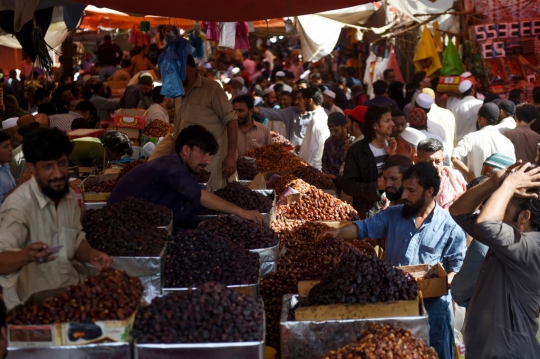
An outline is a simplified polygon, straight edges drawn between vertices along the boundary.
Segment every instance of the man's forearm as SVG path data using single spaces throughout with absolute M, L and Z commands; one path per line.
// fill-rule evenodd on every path
M 358 239 L 358 227 L 354 224 L 350 224 L 339 229 L 337 234 L 336 237 L 344 239 Z
M 86 240 L 83 240 L 80 244 L 76 251 L 75 255 L 75 259 L 79 262 L 83 263 L 87 263 L 90 262 L 91 256 L 91 252 L 94 250 Z
M 237 147 L 238 131 L 238 121 L 236 120 L 232 120 L 227 123 L 227 137 L 228 141 L 227 156 L 236 156 Z
M 468 176 L 470 172 L 469 168 L 459 159 L 454 157 L 452 157 L 451 160 L 455 168 L 459 170 L 461 172 L 466 176 Z
M 213 210 L 226 213 L 233 214 L 239 216 L 243 210 L 243 209 L 227 201 L 208 191 L 201 190 L 201 197 L 200 204 L 204 207 Z
M 449 209 L 449 213 L 453 216 L 457 216 L 461 215 L 474 213 L 476 210 L 485 199 L 497 189 L 497 184 L 490 180 L 488 180 L 478 185 L 473 187 L 467 191 L 453 203 Z
M 4 252 L 0 253 L 0 275 L 6 275 L 11 274 L 16 272 L 25 266 L 32 262 L 28 257 L 26 249 L 21 250 L 16 252 Z

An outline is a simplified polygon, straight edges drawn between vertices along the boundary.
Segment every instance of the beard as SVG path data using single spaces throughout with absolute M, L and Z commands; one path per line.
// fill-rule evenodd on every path
M 416 202 L 412 204 L 404 204 L 402 208 L 402 217 L 406 218 L 410 218 L 412 216 L 416 215 L 416 214 L 420 208 L 421 208 L 426 204 L 426 200 L 424 195 L 422 195 L 421 199 L 420 199 Z
M 398 188 L 400 189 L 393 191 L 395 192 L 388 192 L 388 188 L 386 194 L 387 199 L 391 201 L 395 201 L 400 199 L 403 192 L 403 187 Z M 390 188 L 394 188 L 395 189 L 394 187 L 390 187 Z
M 69 186 L 67 177 L 63 177 L 55 180 L 50 180 L 45 183 L 40 180 L 36 178 L 36 179 L 40 188 L 45 195 L 54 201 L 58 201 L 62 199 L 66 195 L 69 193 Z M 62 181 L 64 185 L 60 189 L 56 189 L 52 188 L 51 183 L 58 181 Z

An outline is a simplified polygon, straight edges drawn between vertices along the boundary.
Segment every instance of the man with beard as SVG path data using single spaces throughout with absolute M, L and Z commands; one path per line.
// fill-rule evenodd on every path
M 402 204 L 401 198 L 403 191 L 403 175 L 409 168 L 413 166 L 413 162 L 408 157 L 396 154 L 387 158 L 383 167 L 383 174 L 379 181 L 379 188 L 385 191 L 386 198 L 393 205 Z
M 232 104 L 238 118 L 238 142 L 237 147 L 239 156 L 243 155 L 250 150 L 259 147 L 271 144 L 271 139 L 270 130 L 264 125 L 252 119 L 254 103 L 253 98 L 248 95 L 242 95 L 233 99 Z
M 409 168 L 403 175 L 403 192 L 401 198 L 404 204 L 393 206 L 379 213 L 368 219 L 357 221 L 350 225 L 322 233 L 320 238 L 328 234 L 345 239 L 382 238 L 386 238 L 386 261 L 393 266 L 399 266 L 442 263 L 448 275 L 449 285 L 456 272 L 461 268 L 465 251 L 466 234 L 454 221 L 448 212 L 444 210 L 436 203 L 435 198 L 439 190 L 440 182 L 438 172 L 435 167 L 427 163 L 419 163 Z M 424 298 L 424 305 L 429 315 L 430 335 L 430 344 L 436 349 L 439 359 L 454 359 L 454 345 L 453 322 L 450 306 L 451 298 L 449 294 L 438 298 Z
M 148 73 L 141 73 L 138 78 L 138 83 L 128 86 L 119 102 L 119 107 L 127 109 L 139 108 L 148 109 L 152 103 L 153 77 Z
M 55 129 L 37 128 L 26 135 L 23 141 L 23 153 L 33 177 L 18 188 L 5 200 L 0 210 L 0 282 L 8 309 L 26 301 L 33 293 L 80 284 L 81 279 L 71 261 L 88 262 L 99 270 L 110 265 L 112 261 L 108 255 L 92 248 L 86 240 L 80 220 L 80 211 L 75 193 L 68 184 L 68 158 L 73 146 L 70 140 L 62 131 Z
M 327 125 L 328 117 L 322 105 L 323 98 L 320 90 L 316 87 L 310 87 L 301 91 L 306 110 L 312 113 L 312 119 L 306 128 L 305 137 L 299 151 L 299 156 L 312 166 L 320 170 L 322 167 L 322 156 L 325 142 L 328 137 L 330 137 L 330 132 Z
M 197 215 L 200 206 L 220 212 L 234 214 L 242 218 L 254 221 L 258 223 L 264 223 L 264 217 L 256 211 L 247 211 L 222 199 L 211 192 L 201 189 L 196 177 L 210 162 L 210 156 L 215 155 L 219 146 L 214 136 L 202 126 L 193 125 L 187 127 L 180 132 L 175 142 L 175 153 L 168 156 L 162 156 L 138 166 L 122 177 L 111 193 L 108 203 L 116 203 L 124 200 L 128 197 L 140 198 L 169 208 L 173 211 L 174 225 L 175 229 L 181 229 L 195 228 L 198 224 Z

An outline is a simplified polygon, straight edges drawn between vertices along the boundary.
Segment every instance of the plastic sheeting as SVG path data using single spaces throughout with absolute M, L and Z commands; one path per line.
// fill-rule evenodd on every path
M 453 7 L 454 0 L 438 0 L 434 2 L 427 0 L 417 0 L 413 1 L 407 0 L 388 0 L 388 4 L 396 8 L 409 16 L 417 22 L 425 21 L 428 17 L 426 16 L 415 16 L 419 14 L 435 14 L 444 12 Z M 441 30 L 455 32 L 459 32 L 460 27 L 458 22 L 452 15 L 448 14 L 446 15 L 442 15 L 433 21 L 438 21 Z
M 340 36 L 341 30 L 344 25 L 343 23 L 317 15 L 306 15 L 297 17 L 297 27 L 302 47 L 303 62 L 316 61 L 332 53 L 333 50 Z

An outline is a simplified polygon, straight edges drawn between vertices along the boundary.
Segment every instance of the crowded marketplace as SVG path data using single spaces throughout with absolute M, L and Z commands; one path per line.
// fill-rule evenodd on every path
M 255 359 L 540 359 L 540 2 L 517 0 L 388 0 L 282 1 L 272 4 L 242 0 L 199 3 L 127 0 L 23 0 L 0 2 L 0 358 Z

